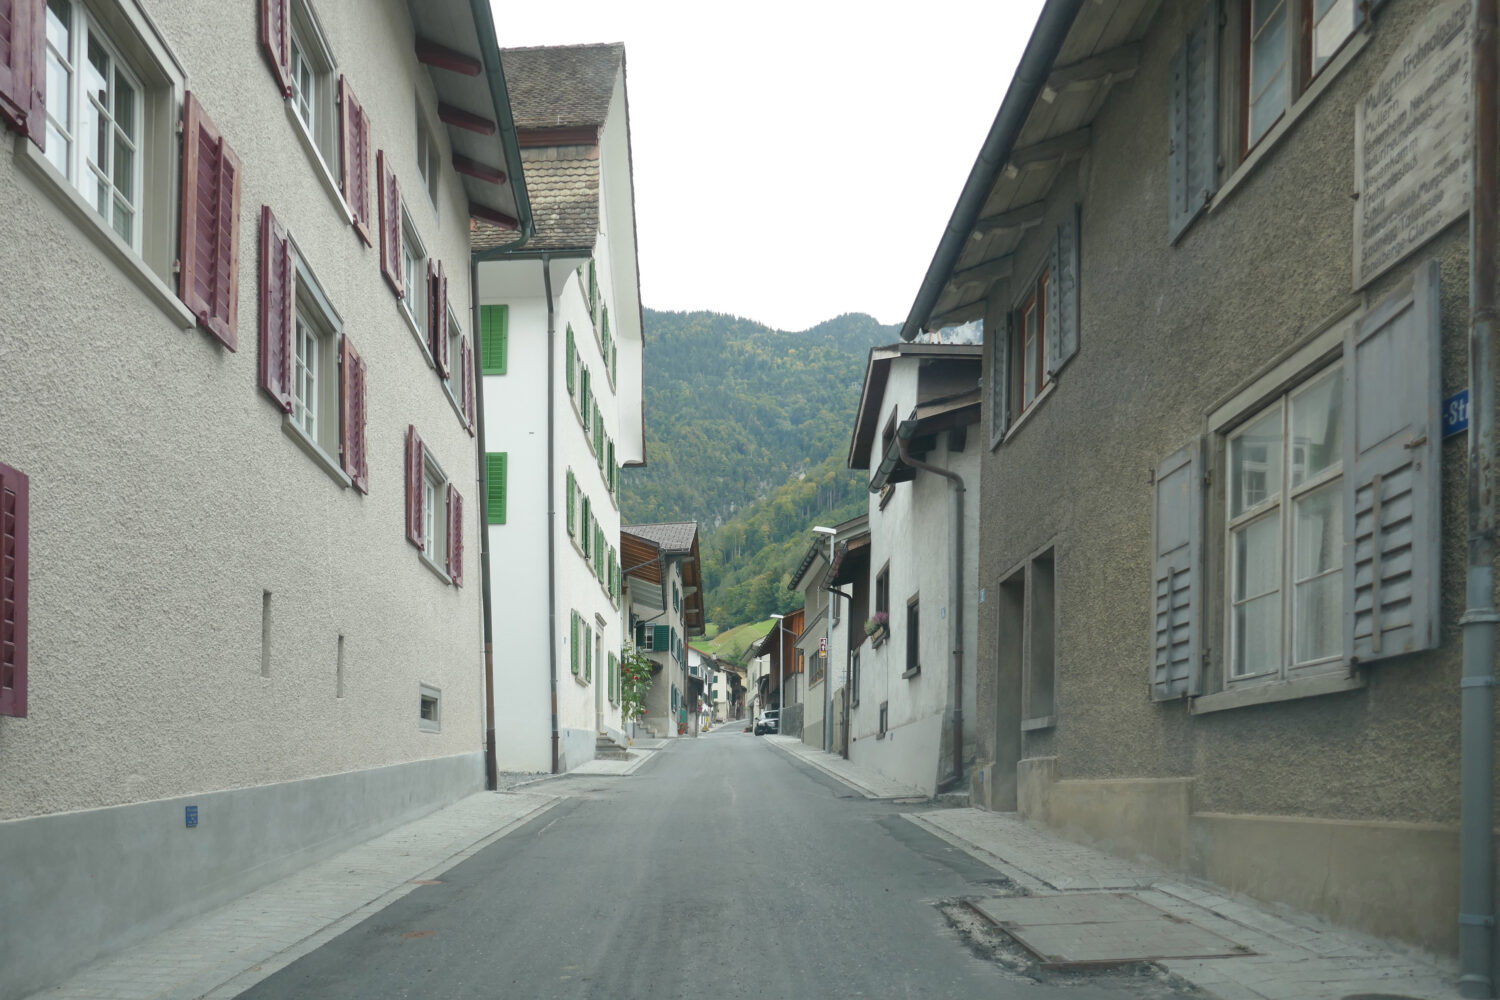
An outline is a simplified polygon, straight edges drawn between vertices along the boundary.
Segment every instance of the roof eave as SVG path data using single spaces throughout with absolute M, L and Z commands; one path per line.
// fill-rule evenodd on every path
M 489 0 L 468 0 L 476 28 L 476 37 L 502 141 L 511 188 L 514 196 L 519 227 L 517 240 L 499 249 L 521 249 L 535 234 L 535 225 L 521 162 L 519 141 L 504 75 L 497 35 Z

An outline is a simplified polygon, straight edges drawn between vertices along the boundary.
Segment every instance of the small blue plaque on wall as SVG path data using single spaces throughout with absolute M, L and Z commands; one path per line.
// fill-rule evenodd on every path
M 1469 426 L 1469 390 L 1465 389 L 1443 400 L 1442 412 L 1442 435 L 1443 439 L 1465 432 Z
M 194 805 L 185 806 L 185 815 L 186 827 L 192 828 L 198 826 L 198 807 Z

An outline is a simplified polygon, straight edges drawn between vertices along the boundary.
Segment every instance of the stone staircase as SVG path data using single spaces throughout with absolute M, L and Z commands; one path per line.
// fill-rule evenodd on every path
M 618 744 L 608 735 L 604 733 L 598 733 L 596 739 L 596 748 L 595 759 L 626 760 L 631 759 L 631 754 L 623 747 Z

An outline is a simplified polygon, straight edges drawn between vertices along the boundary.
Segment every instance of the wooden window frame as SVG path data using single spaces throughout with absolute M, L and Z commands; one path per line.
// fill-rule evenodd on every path
M 921 672 L 920 623 L 920 593 L 912 595 L 906 603 L 906 620 L 904 626 L 906 633 L 906 665 L 902 675 L 903 679 L 914 677 Z
M 1012 339 L 1012 426 L 1043 398 L 1044 391 L 1051 382 L 1047 369 L 1047 298 L 1051 267 L 1044 266 L 1029 285 L 1026 293 L 1014 311 L 1014 335 Z M 1031 395 L 1027 398 L 1027 375 L 1026 368 L 1029 354 L 1034 352 L 1036 369 L 1034 385 L 1030 387 Z M 1028 317 L 1032 315 L 1036 316 L 1036 336 L 1034 345 L 1027 345 Z

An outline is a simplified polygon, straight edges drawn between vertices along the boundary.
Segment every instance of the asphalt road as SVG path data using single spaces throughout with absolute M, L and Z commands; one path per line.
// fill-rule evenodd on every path
M 1039 982 L 953 922 L 954 899 L 997 894 L 998 873 L 899 817 L 917 806 L 870 802 L 757 738 L 729 727 L 695 740 L 682 740 L 630 777 L 568 777 L 534 787 L 568 799 L 335 939 L 240 995 L 261 1000 L 304 998 L 659 998 L 962 997 L 1093 1000 L 1180 995 L 1146 971 L 1106 980 Z

